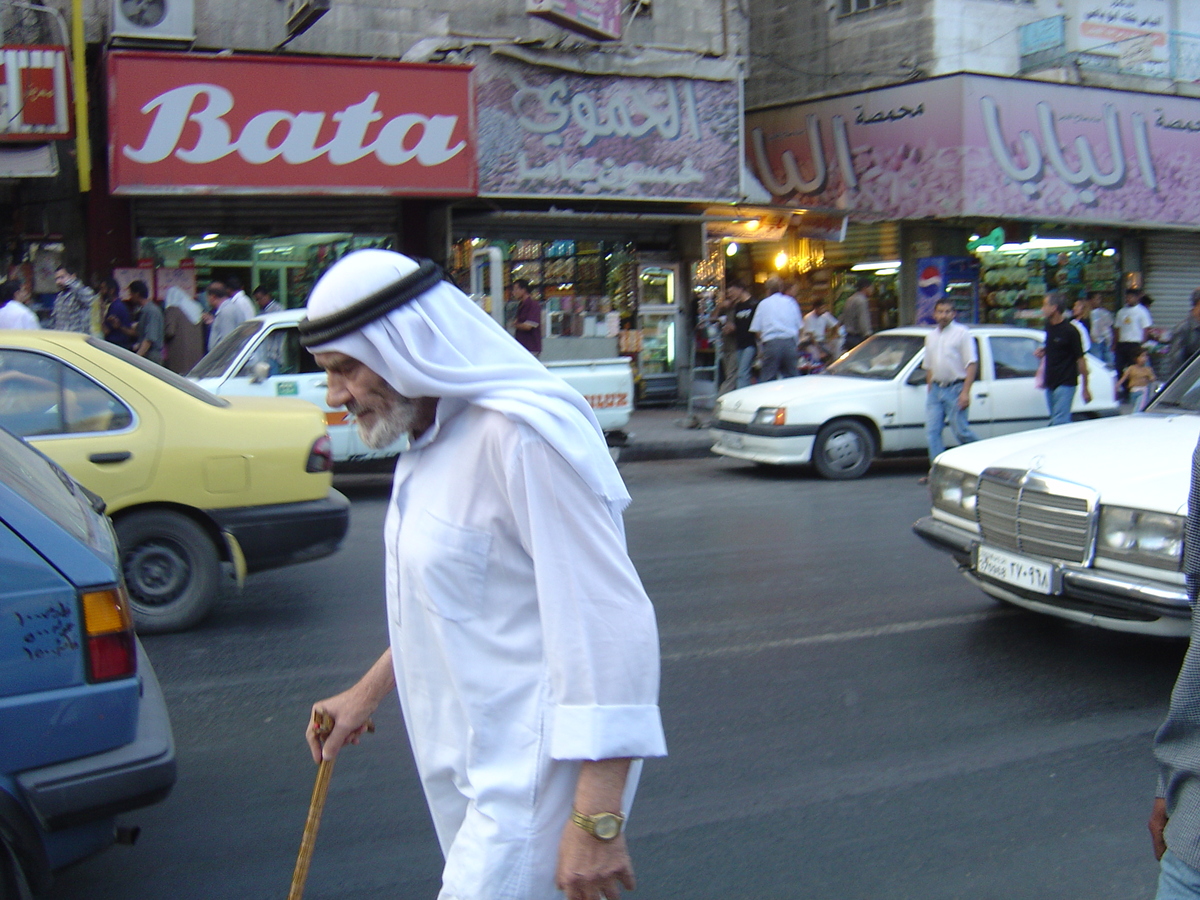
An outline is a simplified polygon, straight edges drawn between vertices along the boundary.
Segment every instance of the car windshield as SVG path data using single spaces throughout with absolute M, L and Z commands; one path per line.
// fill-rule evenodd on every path
M 884 380 L 893 379 L 923 346 L 924 340 L 920 335 L 879 334 L 871 337 L 851 350 L 826 369 L 827 374 Z
M 212 406 L 227 407 L 229 403 L 174 372 L 107 341 L 88 337 L 88 344 L 118 358 L 131 365 Z
M 1148 412 L 1172 413 L 1185 412 L 1195 413 L 1200 411 L 1200 357 L 1197 357 L 1166 385 L 1147 409 Z
M 218 377 L 224 374 L 234 359 L 239 356 L 245 346 L 263 328 L 263 322 L 255 320 L 249 320 L 241 324 L 200 360 L 188 374 L 188 378 L 203 378 Z

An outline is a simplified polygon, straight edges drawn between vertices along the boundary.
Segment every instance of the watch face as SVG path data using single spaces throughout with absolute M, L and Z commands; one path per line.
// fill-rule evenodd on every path
M 612 840 L 620 833 L 620 821 L 616 816 L 609 814 L 602 814 L 594 817 L 594 832 L 596 837 L 603 840 Z
M 121 0 L 121 11 L 127 20 L 134 24 L 144 27 L 152 27 L 161 23 L 166 15 L 168 0 Z

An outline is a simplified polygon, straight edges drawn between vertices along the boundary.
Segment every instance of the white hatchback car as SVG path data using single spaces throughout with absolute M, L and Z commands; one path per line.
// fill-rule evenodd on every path
M 879 332 L 838 359 L 825 373 L 774 381 L 733 391 L 717 399 L 711 429 L 714 453 L 764 464 L 813 464 L 822 476 L 838 480 L 863 476 L 876 456 L 926 453 L 924 339 L 930 328 L 915 326 Z M 1044 341 L 1043 331 L 1009 326 L 968 325 L 977 343 L 980 370 L 971 391 L 969 422 L 980 439 L 1048 425 L 1045 393 L 1033 385 L 1039 361 L 1035 353 Z M 1073 402 L 1073 414 L 1081 418 L 1115 415 L 1119 410 L 1115 388 L 1116 374 L 1095 356 L 1087 355 L 1091 401 L 1084 404 L 1080 391 Z M 945 435 L 953 446 L 953 437 L 948 428 Z

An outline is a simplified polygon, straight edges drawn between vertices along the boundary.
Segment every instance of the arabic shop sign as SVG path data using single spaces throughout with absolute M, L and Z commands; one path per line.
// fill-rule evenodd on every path
M 747 115 L 748 165 L 777 202 L 797 207 L 844 211 L 857 221 L 976 216 L 1150 226 L 1200 224 L 1200 181 L 1194 161 L 1200 151 L 1200 100 L 985 76 L 955 75 L 929 81 Z
M 153 194 L 190 191 L 241 193 L 474 195 L 476 169 L 469 69 L 465 67 L 304 58 L 117 52 L 109 55 L 110 176 L 114 194 Z
M 0 140 L 18 140 L 45 141 L 70 137 L 72 129 L 65 47 L 57 46 L 26 46 L 8 45 L 0 49 Z
M 741 84 L 676 78 L 641 78 L 579 75 L 491 56 L 479 62 L 475 70 L 479 128 L 480 196 L 500 197 L 574 198 L 585 197 L 729 202 L 740 199 L 741 121 Z

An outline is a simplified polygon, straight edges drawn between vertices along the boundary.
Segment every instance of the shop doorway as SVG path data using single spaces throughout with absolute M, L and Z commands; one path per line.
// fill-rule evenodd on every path
M 251 236 L 211 233 L 170 237 L 142 237 L 138 243 L 139 265 L 145 268 L 163 269 L 188 268 L 194 270 L 196 286 L 200 288 L 211 280 L 237 277 L 247 294 L 260 285 L 266 287 L 284 308 L 302 307 L 315 281 L 335 262 L 352 251 L 368 248 L 394 249 L 392 235 L 327 232 L 323 233 L 301 233 L 278 237 Z

